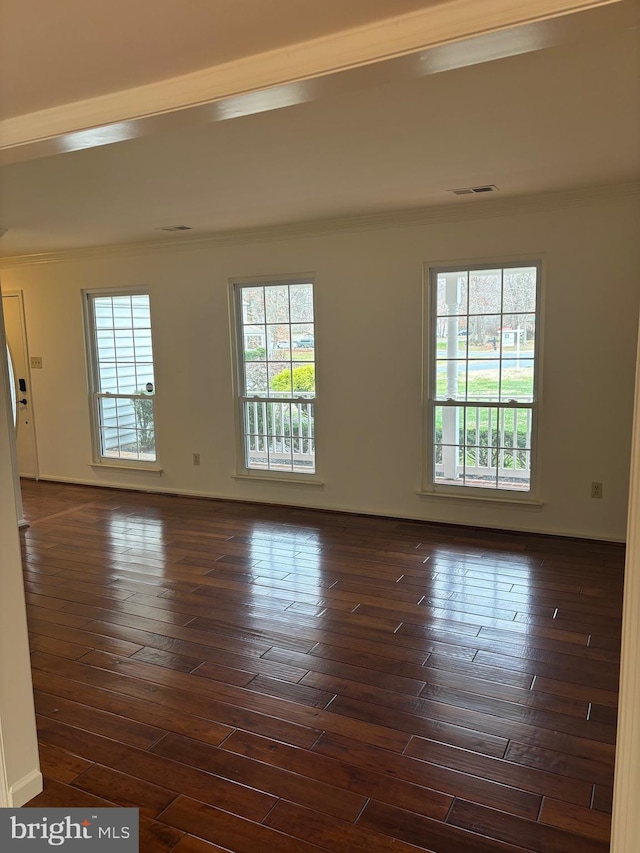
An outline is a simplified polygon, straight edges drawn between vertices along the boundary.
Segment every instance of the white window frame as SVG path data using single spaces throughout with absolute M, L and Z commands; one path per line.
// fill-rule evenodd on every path
M 159 475 L 163 471 L 159 464 L 156 396 L 157 378 L 155 366 L 155 351 L 153 352 L 154 366 L 154 388 L 153 395 L 117 394 L 104 394 L 99 391 L 98 358 L 97 354 L 95 313 L 93 303 L 96 298 L 126 296 L 148 296 L 151 312 L 151 301 L 149 288 L 142 287 L 95 289 L 82 290 L 86 358 L 90 419 L 92 455 L 91 467 L 99 468 L 131 469 Z M 155 460 L 127 459 L 103 456 L 101 451 L 99 401 L 101 397 L 136 399 L 152 399 L 154 403 L 154 442 L 156 456 Z M 150 326 L 153 330 L 153 319 Z
M 313 404 L 314 439 L 314 454 L 315 468 L 314 472 L 281 471 L 272 469 L 249 468 L 246 459 L 246 443 L 244 406 L 246 401 L 267 402 L 277 402 L 277 398 L 251 397 L 244 396 L 244 334 L 241 295 L 243 287 L 265 287 L 281 285 L 311 284 L 313 289 L 314 326 L 314 341 L 317 341 L 316 292 L 316 279 L 314 273 L 301 273 L 275 276 L 235 277 L 229 280 L 230 331 L 234 394 L 235 400 L 236 470 L 232 477 L 240 480 L 320 486 L 324 484 L 319 474 L 318 433 L 318 375 L 316 349 L 314 344 L 315 392 L 313 397 L 295 397 L 283 398 L 283 402 L 292 403 Z
M 543 331 L 544 283 L 544 259 L 539 253 L 533 257 L 506 257 L 429 262 L 423 264 L 423 392 L 422 399 L 423 421 L 422 486 L 418 495 L 477 500 L 506 504 L 540 507 L 542 503 L 540 496 L 540 464 L 538 448 L 538 431 L 542 377 L 541 367 Z M 437 399 L 436 363 L 437 359 L 437 277 L 440 273 L 520 268 L 533 267 L 537 268 L 536 284 L 537 288 L 535 312 L 536 326 L 534 349 L 534 380 L 531 404 L 510 401 L 498 402 L 482 402 L 455 401 L 458 406 L 464 408 L 479 405 L 502 409 L 531 408 L 530 488 L 526 490 L 513 490 L 495 487 L 481 487 L 435 482 L 435 437 L 434 433 L 435 407 L 447 402 Z

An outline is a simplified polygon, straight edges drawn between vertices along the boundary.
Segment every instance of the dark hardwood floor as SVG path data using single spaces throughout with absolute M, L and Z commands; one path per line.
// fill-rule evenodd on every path
M 609 849 L 623 573 L 622 546 L 300 510 L 25 481 L 24 504 L 31 526 L 22 532 L 34 683 L 45 790 L 30 806 L 138 806 L 141 818 L 141 851 L 188 853 L 288 851 L 482 853 L 603 853 Z

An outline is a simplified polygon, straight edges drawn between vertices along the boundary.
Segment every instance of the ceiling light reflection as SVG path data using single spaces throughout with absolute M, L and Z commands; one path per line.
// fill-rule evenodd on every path
M 557 42 L 553 35 L 553 28 L 547 21 L 522 27 L 508 29 L 478 36 L 459 42 L 439 46 L 426 50 L 418 55 L 418 73 L 424 75 L 439 73 L 543 49 Z
M 60 151 L 66 153 L 106 145 L 131 139 L 141 135 L 137 121 L 126 121 L 113 124 L 67 134 L 59 138 Z
M 314 97 L 311 85 L 307 82 L 294 82 L 259 91 L 248 93 L 226 98 L 214 104 L 214 115 L 213 120 L 222 121 L 279 109 L 310 101 Z

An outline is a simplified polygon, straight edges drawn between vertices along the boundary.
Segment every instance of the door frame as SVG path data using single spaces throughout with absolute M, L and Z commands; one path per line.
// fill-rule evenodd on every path
M 619 705 L 612 820 L 611 853 L 632 853 L 636 850 L 640 833 L 640 333 L 637 353 L 633 432 L 630 469 L 630 482 L 623 610 Z
M 20 480 L 18 471 L 15 432 L 14 427 L 12 438 L 10 442 L 10 452 L 12 464 L 12 468 L 13 486 L 18 526 L 20 528 L 28 526 L 28 522 L 25 520 L 24 515 Z M 0 298 L 0 371 L 4 370 L 5 366 L 8 373 L 8 366 L 6 355 L 7 342 L 6 340 L 2 299 Z M 4 379 L 0 376 L 0 394 L 4 383 Z M 4 295 L 2 291 L 1 282 L 0 283 L 0 297 Z M 0 747 L 1 745 L 1 729 L 0 731 Z M 7 394 L 10 392 L 7 386 Z M 9 428 L 9 421 L 6 426 Z
M 0 303 L 0 462 L 0 532 L 4 546 L 0 558 L 0 641 L 5 665 L 0 673 L 0 807 L 20 807 L 42 791 L 42 777 L 39 765 L 36 727 L 29 653 L 23 573 L 16 519 L 22 515 L 20 489 L 16 470 L 15 433 L 12 417 L 8 384 L 5 333 L 1 300 Z
M 25 374 L 27 381 L 30 416 L 32 430 L 34 471 L 33 476 L 27 474 L 28 478 L 39 479 L 39 466 L 37 432 L 37 424 L 33 390 L 33 383 L 31 371 L 24 302 L 24 292 L 21 290 L 7 290 L 1 292 L 2 298 L 7 297 L 15 297 L 18 299 L 20 331 L 22 342 L 23 355 L 25 366 Z M 3 327 L 3 335 L 6 339 L 5 329 Z M 3 318 L 3 325 L 6 321 Z
M 9 807 L 10 801 L 10 789 L 6 774 L 6 770 L 4 760 L 4 745 L 2 735 L 2 724 L 0 719 L 0 808 L 5 808 Z

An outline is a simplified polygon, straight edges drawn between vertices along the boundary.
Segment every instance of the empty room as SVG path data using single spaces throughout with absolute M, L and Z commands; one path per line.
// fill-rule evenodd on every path
M 0 0 L 0 754 L 0 805 L 41 821 L 50 809 L 134 809 L 142 853 L 409 851 L 435 853 L 632 853 L 640 831 L 637 678 L 640 662 L 639 430 L 636 397 L 640 254 L 640 93 L 637 1 L 392 0 L 191 0 L 187 3 Z

